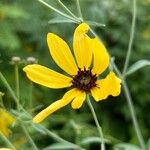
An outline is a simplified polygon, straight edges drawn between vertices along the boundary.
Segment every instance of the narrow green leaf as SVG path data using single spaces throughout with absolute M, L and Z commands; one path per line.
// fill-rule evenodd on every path
M 58 18 L 54 18 L 48 21 L 49 24 L 53 24 L 66 23 L 77 23 L 75 21 L 67 19 L 60 18 L 56 17 Z
M 138 61 L 129 67 L 129 68 L 126 73 L 126 75 L 129 75 L 144 67 L 150 65 L 150 60 L 140 60 Z
M 102 141 L 102 139 L 98 137 L 88 137 L 84 138 L 81 142 L 81 145 L 87 145 L 93 143 L 101 143 Z M 105 144 L 106 143 L 110 143 L 111 142 L 107 139 L 104 139 Z
M 57 143 L 55 144 L 53 144 L 43 149 L 44 150 L 68 150 L 77 149 L 77 147 L 73 147 L 71 144 Z
M 92 26 L 99 27 L 105 27 L 105 24 L 104 24 L 97 22 L 89 20 L 85 20 L 85 22 Z
M 119 143 L 121 144 L 116 144 L 113 148 L 113 150 L 140 150 L 140 148 L 136 145 L 125 143 Z

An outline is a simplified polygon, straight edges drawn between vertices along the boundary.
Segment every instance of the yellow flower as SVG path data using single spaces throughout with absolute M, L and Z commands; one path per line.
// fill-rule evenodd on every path
M 0 109 L 0 132 L 6 136 L 7 138 L 11 132 L 8 127 L 14 123 L 15 122 L 15 118 L 10 114 L 6 111 L 2 109 Z
M 87 34 L 89 27 L 86 23 L 81 23 L 76 29 L 74 33 L 73 41 L 73 45 L 74 53 L 76 59 L 74 59 L 69 47 L 65 41 L 57 35 L 52 33 L 48 33 L 47 37 L 47 41 L 51 56 L 59 67 L 65 71 L 68 75 L 67 76 L 54 71 L 38 64 L 28 65 L 23 69 L 26 73 L 28 78 L 34 82 L 41 85 L 51 88 L 63 88 L 70 87 L 71 89 L 67 92 L 65 94 L 61 99 L 53 103 L 34 117 L 32 122 L 39 123 L 52 113 L 70 103 L 73 109 L 79 109 L 82 105 L 86 98 L 86 93 L 91 93 L 95 100 L 98 101 L 106 99 L 109 95 L 116 96 L 120 95 L 121 80 L 112 71 L 107 75 L 105 79 L 98 79 L 98 76 L 105 71 L 109 64 L 109 55 L 105 47 L 101 41 L 96 37 L 91 39 Z

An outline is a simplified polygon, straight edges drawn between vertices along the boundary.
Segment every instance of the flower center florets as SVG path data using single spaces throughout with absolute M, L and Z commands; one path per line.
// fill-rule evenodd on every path
M 91 71 L 92 70 L 86 70 L 84 67 L 84 70 L 81 70 L 79 67 L 79 71 L 78 69 L 77 75 L 74 76 L 72 82 L 73 86 L 72 84 L 72 87 L 77 88 L 81 90 L 88 91 L 90 91 L 91 88 L 96 86 L 96 82 L 97 78 L 95 73 L 94 76 Z

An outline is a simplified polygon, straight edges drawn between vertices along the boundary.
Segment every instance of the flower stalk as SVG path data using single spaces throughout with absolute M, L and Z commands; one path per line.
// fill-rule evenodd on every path
M 129 63 L 130 58 L 132 49 L 133 42 L 135 30 L 136 20 L 136 0 L 133 0 L 133 8 L 132 19 L 131 28 L 129 40 L 127 52 L 124 66 L 122 76 L 123 74 L 123 78 L 125 76 Z
M 91 102 L 90 103 L 90 98 L 88 94 L 87 97 L 87 102 L 92 114 L 96 125 L 101 139 L 102 139 L 101 142 L 101 150 L 105 150 L 105 146 L 103 133 L 102 128 L 100 125 L 97 117 L 93 106 Z
M 17 108 L 19 111 L 19 105 L 20 101 L 19 103 L 20 97 L 20 90 L 19 86 L 20 88 L 19 83 L 19 71 L 18 64 L 15 64 L 15 75 L 16 89 L 16 95 L 18 99 Z

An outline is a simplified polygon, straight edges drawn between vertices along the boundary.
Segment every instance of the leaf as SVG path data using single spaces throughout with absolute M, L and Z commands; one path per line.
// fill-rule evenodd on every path
M 98 22 L 87 20 L 85 20 L 86 23 L 92 26 L 99 27 L 105 27 L 106 25 Z
M 58 18 L 54 18 L 48 21 L 49 24 L 53 24 L 66 23 L 76 23 L 76 22 L 72 20 L 59 18 L 57 17 Z
M 140 150 L 140 148 L 136 145 L 125 143 L 119 143 L 121 144 L 116 144 L 113 148 L 113 150 Z
M 150 64 L 150 60 L 140 60 L 138 61 L 129 67 L 128 72 L 127 70 L 126 75 L 129 75 L 144 67 L 147 66 L 149 66 Z
M 87 145 L 93 143 L 101 143 L 102 141 L 102 139 L 98 137 L 88 137 L 84 138 L 81 142 L 82 145 Z M 105 144 L 106 143 L 110 143 L 111 142 L 107 139 L 104 139 Z
M 45 148 L 42 150 L 68 150 L 66 149 L 70 150 L 73 149 L 77 149 L 77 147 L 72 145 L 72 144 L 58 143 L 54 144 L 52 144 L 52 145 Z

